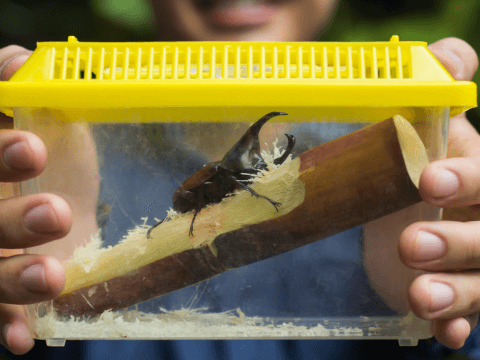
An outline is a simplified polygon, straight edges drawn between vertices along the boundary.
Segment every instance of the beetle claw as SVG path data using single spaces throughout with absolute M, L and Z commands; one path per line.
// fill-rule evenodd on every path
M 150 234 L 152 230 L 162 224 L 167 218 L 168 217 L 164 218 L 164 219 L 160 221 L 156 224 L 149 228 L 149 230 L 148 230 L 146 235 L 147 239 L 150 239 Z
M 272 204 L 275 208 L 277 212 L 279 211 L 278 209 L 278 205 L 279 206 L 283 204 L 273 201 L 271 201 Z

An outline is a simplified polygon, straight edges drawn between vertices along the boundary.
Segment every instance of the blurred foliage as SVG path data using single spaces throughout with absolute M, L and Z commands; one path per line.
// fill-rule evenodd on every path
M 148 1 L 133 0 L 129 1 L 121 0 L 47 0 L 37 1 L 15 0 L 0 0 L 0 46 L 11 44 L 17 44 L 34 50 L 37 41 L 66 41 L 69 35 L 74 35 L 81 41 L 153 41 L 157 38 L 153 23 L 153 14 Z
M 113 22 L 138 33 L 151 34 L 155 32 L 154 15 L 150 0 L 89 0 L 92 8 L 96 14 L 105 19 Z
M 37 41 L 65 41 L 69 35 L 74 35 L 81 41 L 153 41 L 157 39 L 152 7 L 149 0 L 45 0 L 41 1 L 21 0 L 0 0 L 0 47 L 10 44 L 16 44 L 33 49 Z M 477 18 L 480 13 L 480 1 L 476 0 L 341 0 L 337 11 L 326 31 L 319 35 L 319 39 L 326 41 L 377 41 L 388 40 L 394 34 L 399 35 L 401 40 L 418 40 L 432 42 L 451 36 L 462 38 L 469 43 L 480 53 L 480 38 L 477 34 L 480 28 L 477 24 Z M 480 111 L 475 109 L 468 112 L 469 118 L 476 127 L 480 130 Z M 480 80 L 480 72 L 473 80 L 478 84 Z
M 393 35 L 399 35 L 400 40 L 423 41 L 430 43 L 446 37 L 457 37 L 467 41 L 480 55 L 480 39 L 478 35 L 480 27 L 477 23 L 480 12 L 480 1 L 476 0 L 341 0 L 336 16 L 332 20 L 328 29 L 318 37 L 324 41 L 386 41 Z M 480 112 L 478 108 L 467 111 L 468 118 L 476 128 L 480 131 Z M 480 72 L 477 73 L 473 80 L 479 85 L 480 81 Z

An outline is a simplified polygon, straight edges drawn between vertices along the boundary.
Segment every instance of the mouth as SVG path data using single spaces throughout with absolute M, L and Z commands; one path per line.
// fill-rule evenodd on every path
M 218 27 L 231 28 L 252 27 L 265 25 L 270 22 L 275 15 L 280 10 L 280 6 L 267 0 L 195 0 L 197 6 L 204 14 L 208 18 L 212 24 Z

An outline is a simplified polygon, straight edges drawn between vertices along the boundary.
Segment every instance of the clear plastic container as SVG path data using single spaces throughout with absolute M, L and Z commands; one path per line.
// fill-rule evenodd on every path
M 71 339 L 399 339 L 401 345 L 415 345 L 419 339 L 429 338 L 428 323 L 415 317 L 407 305 L 406 290 L 417 274 L 403 265 L 397 254 L 398 237 L 405 227 L 419 220 L 440 220 L 441 210 L 422 202 L 417 190 L 420 173 L 427 163 L 445 157 L 449 117 L 477 104 L 474 83 L 455 82 L 427 50 L 424 42 L 399 42 L 397 37 L 386 43 L 80 43 L 71 37 L 68 43 L 40 43 L 32 57 L 11 81 L 0 85 L 0 104 L 6 112 L 13 111 L 16 128 L 39 134 L 48 149 L 48 165 L 40 177 L 20 183 L 20 194 L 55 193 L 67 200 L 73 210 L 73 228 L 65 238 L 26 251 L 52 255 L 64 262 L 67 278 L 65 289 L 57 300 L 28 306 L 32 328 L 37 337 L 56 347 Z M 275 112 L 259 131 L 243 138 L 248 146 L 237 143 L 253 123 L 270 112 Z M 280 164 L 274 163 L 289 146 L 285 133 L 296 138 L 292 153 Z M 169 219 L 152 230 L 153 226 L 168 215 Z M 254 152 L 257 139 L 262 152 Z

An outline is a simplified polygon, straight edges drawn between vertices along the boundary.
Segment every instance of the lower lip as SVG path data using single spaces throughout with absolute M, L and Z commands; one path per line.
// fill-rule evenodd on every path
M 212 23 L 218 26 L 227 27 L 234 27 L 257 26 L 263 25 L 268 23 L 278 11 L 278 7 L 270 5 L 240 5 L 242 6 L 233 7 L 217 8 L 207 12 L 207 15 Z

